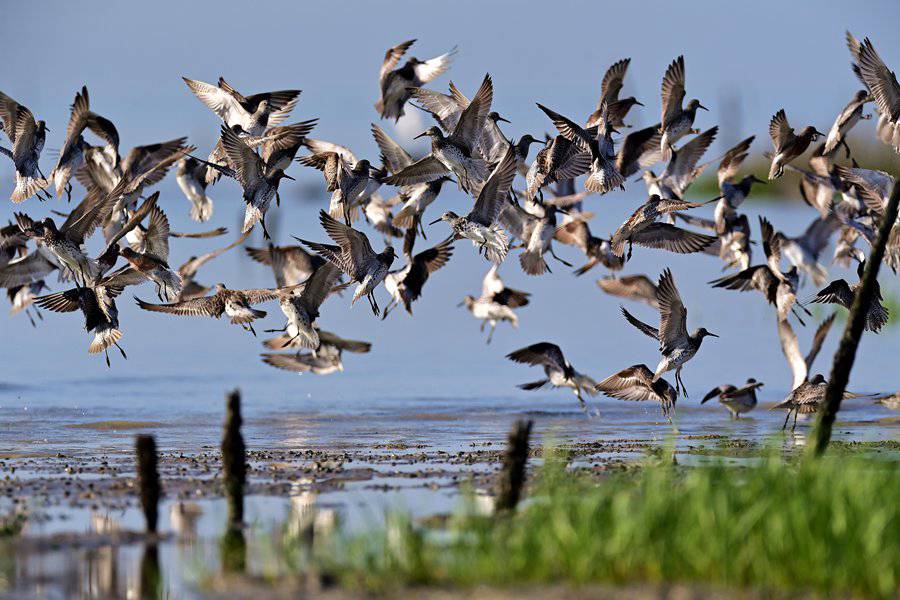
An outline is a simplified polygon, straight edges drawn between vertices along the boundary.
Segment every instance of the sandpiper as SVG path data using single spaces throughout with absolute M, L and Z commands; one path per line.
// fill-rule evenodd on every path
M 659 177 L 649 170 L 643 174 L 643 179 L 648 189 L 648 194 L 655 194 L 663 198 L 672 199 L 681 199 L 689 186 L 703 171 L 706 165 L 698 167 L 697 163 L 715 139 L 719 128 L 715 126 L 698 135 L 678 149 L 671 152 L 667 167 Z
M 342 355 L 344 351 L 359 353 L 366 353 L 370 351 L 372 345 L 367 342 L 347 340 L 329 332 L 319 330 L 318 335 L 320 344 L 316 351 L 312 352 L 284 353 L 265 353 L 261 354 L 263 362 L 279 369 L 300 373 L 309 372 L 320 375 L 324 375 L 343 370 Z M 268 342 L 274 342 L 281 348 L 280 338 L 276 338 L 265 343 L 271 347 Z
M 635 174 L 642 168 L 648 168 L 662 160 L 663 154 L 660 147 L 662 134 L 660 133 L 661 125 L 657 124 L 646 128 L 632 132 L 625 136 L 616 157 L 615 168 L 624 178 L 628 178 Z
M 611 247 L 614 254 L 620 257 L 625 256 L 625 245 L 629 247 L 628 258 L 630 258 L 632 244 L 664 249 L 675 253 L 689 253 L 698 252 L 716 241 L 714 237 L 685 230 L 666 223 L 658 223 L 657 219 L 662 215 L 676 211 L 681 211 L 701 206 L 706 203 L 698 203 L 675 199 L 664 199 L 654 193 L 645 203 L 636 210 L 616 231 L 610 238 Z
M 523 251 L 519 256 L 520 265 L 526 274 L 536 276 L 551 271 L 544 257 L 547 252 L 564 265 L 571 268 L 572 264 L 558 257 L 553 250 L 552 244 L 557 227 L 556 206 L 548 205 L 544 211 L 543 216 L 536 216 L 529 213 L 522 208 L 512 203 L 507 203 L 500 214 L 500 221 L 509 232 L 523 244 Z
M 597 280 L 597 284 L 602 291 L 610 295 L 643 302 L 659 310 L 658 291 L 657 286 L 646 275 L 628 275 L 619 277 L 613 276 L 608 276 Z
M 25 313 L 34 328 L 36 326 L 35 316 L 43 322 L 43 317 L 37 307 L 33 305 L 35 299 L 44 289 L 49 289 L 43 279 L 39 279 L 33 282 L 7 288 L 7 295 L 11 303 L 10 316 L 14 316 L 21 312 Z
M 586 263 L 574 271 L 575 276 L 580 276 L 586 273 L 599 263 L 611 271 L 619 271 L 624 267 L 625 261 L 624 257 L 617 256 L 613 251 L 609 240 L 592 235 L 591 231 L 584 213 L 570 211 L 566 216 L 564 223 L 557 228 L 553 238 L 561 243 L 575 246 L 582 250 L 588 259 Z
M 623 86 L 625 76 L 630 63 L 631 58 L 625 58 L 616 62 L 608 68 L 601 82 L 601 94 L 595 110 L 588 118 L 585 126 L 589 128 L 599 124 L 603 117 L 603 106 L 608 112 L 609 123 L 613 128 L 626 127 L 624 120 L 633 105 L 645 106 L 632 96 L 620 99 L 619 94 Z
M 691 99 L 686 107 L 682 106 L 685 95 L 685 68 L 683 56 L 678 56 L 668 67 L 662 80 L 661 93 L 662 112 L 660 132 L 662 136 L 660 140 L 660 147 L 664 160 L 668 160 L 670 154 L 673 150 L 674 143 L 688 133 L 693 132 L 692 128 L 698 109 L 709 110 L 696 99 Z
M 792 413 L 794 417 L 792 432 L 796 427 L 798 414 L 811 414 L 819 411 L 823 402 L 827 385 L 827 381 L 822 374 L 816 374 L 813 378 L 803 383 L 790 392 L 784 400 L 771 408 L 771 410 L 784 409 L 789 410 L 781 430 L 785 429 Z M 867 395 L 844 391 L 843 398 L 848 399 L 863 397 Z
M 246 247 L 245 250 L 250 258 L 257 262 L 271 267 L 275 275 L 276 284 L 281 287 L 295 285 L 301 283 L 307 279 L 327 261 L 316 254 L 308 252 L 301 246 L 274 246 L 270 244 L 267 248 Z
M 387 50 L 379 74 L 380 97 L 375 104 L 375 109 L 383 119 L 392 119 L 396 121 L 405 114 L 404 105 L 411 95 L 410 88 L 417 88 L 435 79 L 449 68 L 456 53 L 455 47 L 449 52 L 425 61 L 410 56 L 402 67 L 396 68 L 399 62 L 416 40 L 412 39 Z
M 271 126 L 277 125 L 287 118 L 299 100 L 300 90 L 285 90 L 255 94 L 245 97 L 232 87 L 221 76 L 216 85 L 182 77 L 194 95 L 221 118 L 229 129 L 238 126 L 250 135 L 260 136 Z
M 595 390 L 613 398 L 630 401 L 641 401 L 650 400 L 659 402 L 664 417 L 671 423 L 674 414 L 677 397 L 676 391 L 665 379 L 658 377 L 643 363 L 626 368 L 596 384 Z
M 182 316 L 202 316 L 220 318 L 223 314 L 229 317 L 232 324 L 237 324 L 255 336 L 255 331 L 252 325 L 252 321 L 265 317 L 267 313 L 263 310 L 255 309 L 252 305 L 276 299 L 278 289 L 257 289 L 235 290 L 228 289 L 224 283 L 219 283 L 215 286 L 213 295 L 167 304 L 154 304 L 135 298 L 138 306 L 144 310 Z
M 438 219 L 432 222 L 445 221 L 450 225 L 457 239 L 469 239 L 479 250 L 479 254 L 483 251 L 487 259 L 496 264 L 503 261 L 509 249 L 508 237 L 498 224 L 498 219 L 503 209 L 508 203 L 508 196 L 516 171 L 516 161 L 514 148 L 510 145 L 504 158 L 494 170 L 482 187 L 473 208 L 464 217 L 448 210 Z
M 758 382 L 753 378 L 749 378 L 744 386 L 738 388 L 733 385 L 729 384 L 718 386 L 714 388 L 701 400 L 701 405 L 714 398 L 718 398 L 719 403 L 726 407 L 729 411 L 732 419 L 739 419 L 741 414 L 749 412 L 755 408 L 757 404 L 756 390 L 764 385 L 762 382 Z
M 726 152 L 721 161 L 717 170 L 717 178 L 720 191 L 722 196 L 716 206 L 715 213 L 716 232 L 721 236 L 726 232 L 726 219 L 734 214 L 736 210 L 748 196 L 754 183 L 764 183 L 766 182 L 751 174 L 736 181 L 737 174 L 749 153 L 749 149 L 756 136 L 750 136 L 732 147 Z
M 481 140 L 485 122 L 488 116 L 493 98 L 493 84 L 489 73 L 484 79 L 479 89 L 469 104 L 463 111 L 456 126 L 451 134 L 445 137 L 439 127 L 431 127 L 415 138 L 427 136 L 431 139 L 431 153 L 388 178 L 384 182 L 394 185 L 410 185 L 434 180 L 450 172 L 454 174 L 461 189 L 471 193 L 476 193 L 488 174 L 487 164 L 475 150 Z
M 65 190 L 70 200 L 72 187 L 69 181 L 84 160 L 84 150 L 85 140 L 82 134 L 87 125 L 87 121 L 90 111 L 89 99 L 87 88 L 83 87 L 81 91 L 77 93 L 71 107 L 69 123 L 67 127 L 66 137 L 56 165 L 52 170 L 49 177 L 55 189 L 56 196 L 60 197 Z
M 817 141 L 819 137 L 824 135 L 812 126 L 807 126 L 801 131 L 800 135 L 796 135 L 790 126 L 784 109 L 779 109 L 772 118 L 769 125 L 769 134 L 773 142 L 774 150 L 769 176 L 770 180 L 780 177 L 783 173 L 785 165 L 789 163 L 804 153 L 812 142 Z
M 561 180 L 573 179 L 587 172 L 591 166 L 591 159 L 589 154 L 585 152 L 574 142 L 561 135 L 547 140 L 544 148 L 539 151 L 528 169 L 526 176 L 526 199 L 531 200 L 539 194 L 543 200 L 541 188 Z
M 118 171 L 119 176 L 112 189 L 104 190 L 115 203 L 109 218 L 124 221 L 127 210 L 133 210 L 146 188 L 162 181 L 171 166 L 184 157 L 196 150 L 196 146 L 185 146 L 186 138 L 179 138 L 164 142 L 136 147 L 131 150 L 122 162 Z
M 19 203 L 43 191 L 49 183 L 40 171 L 39 159 L 45 143 L 47 127 L 44 120 L 36 121 L 30 110 L 0 91 L 0 121 L 7 136 L 12 144 L 12 151 L 3 152 L 14 162 L 16 183 L 11 199 L 14 203 Z
M 273 198 L 278 194 L 278 186 L 283 178 L 294 179 L 277 166 L 269 166 L 231 129 L 222 125 L 221 132 L 222 142 L 231 167 L 224 167 L 210 163 L 206 164 L 235 179 L 241 186 L 246 207 L 242 232 L 250 232 L 256 223 L 260 222 L 266 239 L 270 238 L 265 222 L 265 216 Z
M 872 115 L 863 115 L 864 105 L 868 102 L 872 101 L 873 97 L 869 94 L 868 90 L 859 90 L 839 114 L 836 119 L 826 138 L 823 154 L 830 154 L 840 145 L 844 145 L 848 158 L 850 155 L 850 149 L 846 142 L 846 137 L 850 130 L 862 119 L 869 119 Z
M 622 307 L 622 312 L 626 320 L 647 336 L 659 341 L 662 358 L 653 376 L 653 381 L 658 380 L 666 371 L 675 370 L 676 390 L 688 396 L 681 378 L 681 369 L 698 351 L 704 338 L 708 336 L 719 337 L 702 327 L 689 334 L 686 327 L 687 310 L 683 303 L 670 270 L 666 269 L 661 276 L 657 288 L 657 299 L 659 304 L 660 324 L 658 329 L 639 320 Z
M 506 287 L 498 273 L 498 266 L 494 265 L 489 270 L 482 281 L 482 292 L 478 299 L 468 294 L 459 306 L 465 305 L 476 319 L 482 320 L 481 331 L 483 332 L 486 324 L 490 324 L 490 330 L 486 341 L 489 345 L 498 322 L 508 321 L 514 327 L 518 327 L 518 317 L 513 309 L 529 305 L 529 293 Z
M 279 305 L 287 320 L 285 327 L 277 330 L 265 330 L 268 332 L 281 331 L 285 333 L 288 339 L 283 347 L 289 346 L 297 342 L 300 346 L 314 350 L 321 344 L 314 324 L 319 316 L 319 307 L 333 291 L 341 273 L 340 268 L 326 261 L 307 279 L 301 287 L 293 289 L 287 288 L 280 288 L 278 295 Z M 277 253 L 272 255 L 275 262 L 281 256 Z
M 182 289 L 177 298 L 178 302 L 205 296 L 209 292 L 210 287 L 198 283 L 195 278 L 198 271 L 203 265 L 244 242 L 250 234 L 247 232 L 238 237 L 235 241 L 224 247 L 211 251 L 199 256 L 192 256 L 176 270 L 182 282 Z
M 537 105 L 553 122 L 559 133 L 577 145 L 581 150 L 590 154 L 591 160 L 590 174 L 585 182 L 585 187 L 587 191 L 604 194 L 616 188 L 624 189 L 624 178 L 618 171 L 616 167 L 616 157 L 612 136 L 614 129 L 609 123 L 608 119 L 601 119 L 598 125 L 587 129 L 582 128 L 570 119 L 538 103 Z
M 817 303 L 826 303 L 837 304 L 849 309 L 852 304 L 860 283 L 850 284 L 845 279 L 838 279 L 833 281 L 827 286 L 819 291 L 810 302 Z M 875 293 L 867 310 L 865 330 L 878 333 L 889 320 L 889 313 L 882 303 L 883 298 L 880 291 L 880 285 L 875 281 Z M 861 280 L 865 268 L 866 260 L 858 263 L 857 274 Z
M 157 296 L 164 301 L 172 301 L 177 299 L 182 289 L 182 283 L 179 275 L 170 269 L 167 262 L 169 254 L 169 222 L 165 214 L 157 205 L 150 210 L 148 217 L 148 230 L 144 237 L 144 252 L 137 252 L 129 247 L 122 248 L 120 254 L 139 272 L 157 285 Z
M 889 197 L 895 184 L 895 177 L 883 171 L 858 168 L 850 168 L 838 165 L 834 168 L 836 175 L 844 182 L 853 186 L 857 196 L 861 198 L 872 222 L 870 226 L 862 222 L 865 217 L 854 219 L 847 217 L 841 210 L 835 210 L 834 214 L 845 225 L 844 230 L 849 229 L 861 235 L 871 245 L 875 240 L 878 223 L 882 220 Z M 885 250 L 884 261 L 896 273 L 900 268 L 900 227 L 895 224 L 891 231 Z M 862 253 L 860 252 L 855 256 L 861 260 Z
M 375 316 L 380 312 L 373 294 L 378 285 L 383 282 L 396 256 L 394 249 L 390 244 L 380 253 L 375 253 L 365 234 L 332 218 L 325 211 L 320 211 L 320 222 L 328 235 L 337 245 L 322 244 L 295 238 L 338 267 L 354 281 L 359 284 L 351 301 L 351 305 L 363 296 L 367 297 Z
M 408 263 L 403 268 L 389 272 L 384 281 L 386 290 L 391 294 L 392 299 L 384 309 L 382 319 L 386 318 L 393 308 L 402 304 L 407 312 L 412 315 L 412 303 L 420 297 L 423 287 L 430 275 L 447 264 L 452 255 L 454 236 L 449 237 L 435 246 L 414 255 L 412 253 L 416 236 L 416 226 L 406 231 L 403 251 Z
M 796 388 L 808 379 L 808 375 L 837 316 L 833 313 L 821 323 L 814 334 L 809 351 L 805 356 L 801 353 L 797 336 L 788 320 L 778 320 L 778 332 L 781 347 L 792 373 L 792 382 L 791 389 Z
M 176 180 L 179 187 L 191 203 L 190 216 L 194 221 L 204 222 L 209 220 L 213 213 L 213 202 L 206 192 L 208 184 L 206 180 L 207 172 L 212 169 L 206 164 L 192 157 L 186 157 L 179 160 L 176 175 Z
M 757 290 L 764 295 L 769 304 L 776 306 L 779 321 L 785 321 L 792 311 L 801 323 L 804 323 L 794 307 L 799 286 L 799 278 L 796 266 L 787 272 L 782 272 L 780 267 L 781 257 L 781 238 L 777 236 L 770 222 L 764 217 L 759 217 L 763 246 L 767 259 L 767 263 L 746 268 L 739 272 L 716 279 L 709 282 L 713 287 L 741 291 Z
M 530 391 L 539 389 L 549 384 L 553 387 L 568 387 L 572 389 L 579 402 L 582 409 L 587 413 L 588 409 L 582 395 L 583 392 L 593 397 L 597 392 L 597 382 L 590 377 L 580 373 L 566 360 L 560 348 L 555 344 L 547 342 L 540 342 L 515 351 L 507 355 L 508 359 L 515 362 L 543 367 L 546 378 L 532 382 L 518 385 L 520 389 Z

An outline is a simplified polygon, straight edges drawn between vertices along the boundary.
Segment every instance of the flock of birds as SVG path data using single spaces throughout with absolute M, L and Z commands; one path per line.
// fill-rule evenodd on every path
M 23 105 L 0 92 L 0 129 L 12 146 L 0 149 L 15 165 L 14 202 L 73 194 L 73 176 L 86 191 L 73 210 L 36 221 L 21 211 L 0 232 L 0 287 L 6 287 L 15 312 L 43 319 L 37 308 L 82 314 L 93 338 L 88 352 L 106 354 L 114 345 L 125 358 L 116 301 L 126 288 L 152 281 L 160 303 L 135 299 L 143 310 L 171 315 L 226 317 L 255 335 L 253 322 L 267 314 L 257 304 L 276 300 L 287 321 L 277 337 L 266 340 L 263 361 L 280 369 L 323 374 L 342 369 L 341 352 L 367 352 L 371 345 L 319 330 L 316 322 L 325 299 L 355 284 L 351 305 L 363 297 L 382 319 L 401 304 L 409 314 L 428 280 L 452 258 L 455 242 L 468 239 L 490 265 L 479 296 L 466 296 L 463 303 L 491 337 L 498 323 L 518 324 L 516 309 L 529 303 L 529 294 L 505 286 L 497 270 L 514 248 L 523 272 L 537 277 L 551 271 L 547 258 L 572 266 L 555 254 L 554 243 L 576 246 L 587 258 L 578 276 L 600 264 L 613 273 L 597 282 L 607 294 L 646 303 L 658 313 L 658 327 L 621 308 L 625 320 L 657 343 L 661 357 L 655 370 L 640 363 L 598 381 L 577 371 L 555 343 L 540 342 L 508 354 L 511 361 L 543 367 L 545 378 L 519 386 L 527 391 L 549 386 L 571 388 L 587 412 L 583 394 L 657 403 L 671 422 L 677 397 L 687 394 L 681 372 L 712 331 L 687 329 L 687 309 L 669 268 L 655 281 L 643 275 L 619 275 L 636 246 L 683 254 L 699 253 L 717 256 L 731 272 L 710 283 L 718 289 L 759 292 L 775 309 L 782 348 L 793 372 L 793 392 L 778 406 L 795 415 L 815 411 L 824 397 L 825 378 L 808 374 L 834 317 L 820 325 L 808 355 L 802 355 L 791 321 L 813 316 L 796 295 L 807 278 L 820 289 L 811 301 L 850 306 L 858 283 L 828 279 L 819 257 L 836 234 L 835 263 L 865 265 L 860 238 L 872 245 L 895 179 L 887 173 L 858 166 L 846 138 L 871 101 L 878 116 L 877 137 L 900 152 L 900 85 L 867 38 L 861 42 L 847 33 L 853 69 L 862 84 L 826 134 L 809 125 L 796 134 L 782 108 L 770 119 L 770 180 L 789 170 L 800 173 L 802 197 L 818 214 L 801 237 L 786 236 L 763 217 L 758 220 L 765 261 L 752 265 L 751 221 L 738 211 L 754 185 L 766 182 L 752 174 L 738 176 L 755 137 L 748 137 L 716 159 L 700 162 L 719 130 L 694 128 L 702 102 L 686 99 L 686 67 L 681 55 L 668 66 L 662 79 L 660 123 L 622 135 L 630 111 L 643 103 L 620 95 L 631 59 L 617 61 L 604 73 L 599 101 L 582 125 L 542 104 L 537 105 L 559 133 L 539 139 L 527 134 L 512 142 L 500 126 L 507 122 L 493 107 L 493 81 L 488 74 L 470 99 L 451 82 L 447 93 L 422 87 L 448 70 L 456 50 L 427 60 L 406 57 L 414 39 L 387 50 L 379 74 L 380 96 L 374 107 L 382 119 L 398 120 L 411 106 L 431 114 L 436 124 L 417 136 L 430 138 L 430 153 L 416 159 L 375 123 L 370 128 L 381 154 L 378 168 L 340 144 L 309 138 L 317 119 L 283 125 L 298 103 L 300 89 L 243 95 L 221 78 L 214 84 L 183 78 L 190 91 L 222 120 L 219 141 L 205 159 L 183 138 L 133 148 L 122 159 L 116 125 L 92 110 L 87 87 L 75 96 L 63 146 L 47 178 L 39 165 L 48 127 Z M 272 268 L 276 285 L 263 290 L 202 285 L 195 277 L 204 264 L 241 245 L 258 224 L 269 240 L 266 217 L 293 162 L 321 171 L 331 199 L 318 218 L 330 243 L 298 239 L 299 245 L 244 248 L 252 260 Z M 209 221 L 214 207 L 207 190 L 224 175 L 238 182 L 246 205 L 241 235 L 232 243 L 171 268 L 170 239 L 225 235 L 225 229 L 196 233 L 173 232 L 153 188 L 173 166 L 195 222 Z M 608 238 L 595 237 L 590 229 L 589 197 L 624 189 L 625 181 L 642 172 L 648 199 Z M 424 251 L 413 252 L 418 238 L 426 239 L 425 214 L 447 184 L 456 186 L 475 201 L 463 215 L 447 210 L 429 224 L 445 223 L 449 236 Z M 759 382 L 749 378 L 744 386 L 717 386 L 701 402 L 717 398 L 736 418 L 756 407 Z M 692 181 L 716 162 L 720 195 L 704 203 L 683 200 Z M 889 319 L 878 293 L 868 310 L 867 330 L 877 333 Z M 884 260 L 895 273 L 900 263 L 900 227 L 894 227 Z M 361 218 L 386 240 L 377 252 L 366 233 L 354 226 Z M 84 243 L 100 230 L 104 250 L 90 257 Z M 55 270 L 68 289 L 46 294 L 48 276 Z M 405 265 L 393 269 L 397 254 L 390 238 L 401 238 Z M 714 203 L 713 219 L 698 217 L 690 211 Z M 380 309 L 375 293 L 383 283 L 391 299 Z M 820 138 L 804 167 L 798 160 Z M 390 185 L 397 191 L 389 200 L 380 193 Z M 100 140 L 99 146 L 85 140 L 88 132 Z M 665 166 L 658 176 L 651 168 L 661 161 Z M 674 370 L 674 388 L 663 376 Z

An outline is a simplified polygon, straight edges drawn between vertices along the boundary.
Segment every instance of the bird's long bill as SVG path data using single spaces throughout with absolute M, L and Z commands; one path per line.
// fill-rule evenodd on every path
M 443 218 L 439 218 L 429 223 L 429 226 L 437 223 L 441 221 L 442 219 Z
M 701 109 L 706 110 L 704 111 L 709 111 L 709 109 L 701 104 L 698 104 L 698 108 Z
M 418 139 L 423 137 L 427 135 L 427 132 L 424 132 L 414 137 L 413 139 Z
M 706 335 L 719 338 L 720 336 L 711 332 L 709 332 L 707 331 Z
M 635 100 L 634 103 L 635 104 L 642 107 L 646 106 L 642 103 L 642 102 Z
M 283 174 L 283 177 L 287 179 L 289 179 L 293 181 L 296 181 L 296 179 L 289 175 L 285 174 Z
M 458 308 L 463 307 L 465 304 L 465 300 L 464 300 L 460 302 L 455 306 Z
M 498 115 L 496 119 L 498 121 L 504 122 L 506 123 L 510 123 L 512 122 Z

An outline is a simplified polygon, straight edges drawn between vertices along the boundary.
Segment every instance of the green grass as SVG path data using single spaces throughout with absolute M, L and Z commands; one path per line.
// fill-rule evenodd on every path
M 357 536 L 337 535 L 318 551 L 320 568 L 346 586 L 378 591 L 418 585 L 460 586 L 501 585 L 666 582 L 698 583 L 781 591 L 811 591 L 819 594 L 885 597 L 894 595 L 900 584 L 900 485 L 895 462 L 873 461 L 841 453 L 819 460 L 785 464 L 774 452 L 757 466 L 740 468 L 717 465 L 687 468 L 660 461 L 637 470 L 597 479 L 568 472 L 559 456 L 549 454 L 530 491 L 529 501 L 514 515 L 494 520 L 463 509 L 440 531 L 391 515 L 386 527 Z

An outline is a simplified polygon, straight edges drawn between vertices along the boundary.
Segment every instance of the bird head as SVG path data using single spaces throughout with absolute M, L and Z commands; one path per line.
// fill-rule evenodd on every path
M 360 159 L 356 164 L 353 169 L 356 172 L 364 173 L 368 173 L 369 169 L 370 169 L 371 165 L 370 161 L 366 159 Z
M 125 246 L 119 250 L 120 255 L 127 260 L 131 261 L 139 256 L 137 252 L 134 251 L 131 247 Z
M 384 248 L 383 254 L 389 261 L 393 261 L 396 256 L 396 252 L 393 246 L 389 245 Z
M 50 129 L 46 126 L 46 122 L 44 120 L 40 120 L 36 122 L 37 128 L 39 134 L 42 132 L 46 131 L 50 131 Z
M 751 175 L 745 176 L 743 180 L 745 182 L 749 185 L 753 183 L 767 184 L 767 181 L 759 178 L 752 174 Z
M 47 232 L 56 232 L 58 231 L 54 221 L 48 217 L 39 222 L 40 223 L 35 223 L 36 227 L 40 227 L 42 229 L 36 229 L 39 233 L 39 235 L 43 235 Z
M 455 212 L 451 211 L 445 211 L 441 216 L 441 217 L 429 223 L 429 225 L 435 224 L 441 221 L 448 221 L 459 218 Z
M 826 380 L 822 374 L 816 374 L 809 380 L 811 384 L 815 384 L 817 385 L 826 383 Z
M 708 331 L 707 329 L 700 327 L 695 333 L 694 337 L 698 337 L 698 338 L 702 339 L 709 336 L 714 337 L 719 337 L 718 335 Z
M 636 97 L 630 96 L 619 101 L 627 104 L 628 105 L 632 105 L 630 106 L 637 105 L 642 107 L 646 106 L 635 98 Z
M 707 111 L 709 109 L 702 105 L 698 99 L 691 99 L 687 107 L 686 111 L 694 112 L 698 109 L 701 109 Z
M 545 143 L 541 140 L 536 138 L 530 134 L 524 134 L 519 140 L 519 144 L 524 144 L 526 148 L 532 144 L 541 144 Z
M 488 118 L 495 123 L 500 122 L 510 123 L 510 121 L 500 116 L 498 112 L 493 111 L 488 114 Z
M 863 89 L 856 92 L 854 96 L 854 101 L 859 102 L 867 102 L 872 100 L 872 98 L 867 90 Z
M 278 181 L 283 178 L 289 179 L 293 181 L 296 179 L 289 175 L 288 175 L 281 169 L 277 169 L 274 174 L 275 180 Z
M 812 140 L 813 141 L 817 141 L 820 137 L 824 137 L 825 135 L 817 130 L 812 126 L 806 126 L 801 133 L 801 137 L 804 137 Z
M 458 304 L 457 307 L 461 307 L 465 305 L 466 307 L 471 309 L 475 302 L 476 302 L 476 298 L 470 295 L 466 295 L 463 300 L 463 301 Z
M 432 126 L 425 131 L 414 138 L 415 139 L 427 136 L 433 139 L 439 139 L 443 137 L 441 130 L 437 126 Z
M 226 290 L 227 288 L 225 284 L 223 283 L 216 283 L 214 289 L 215 289 L 215 293 L 220 293 Z

